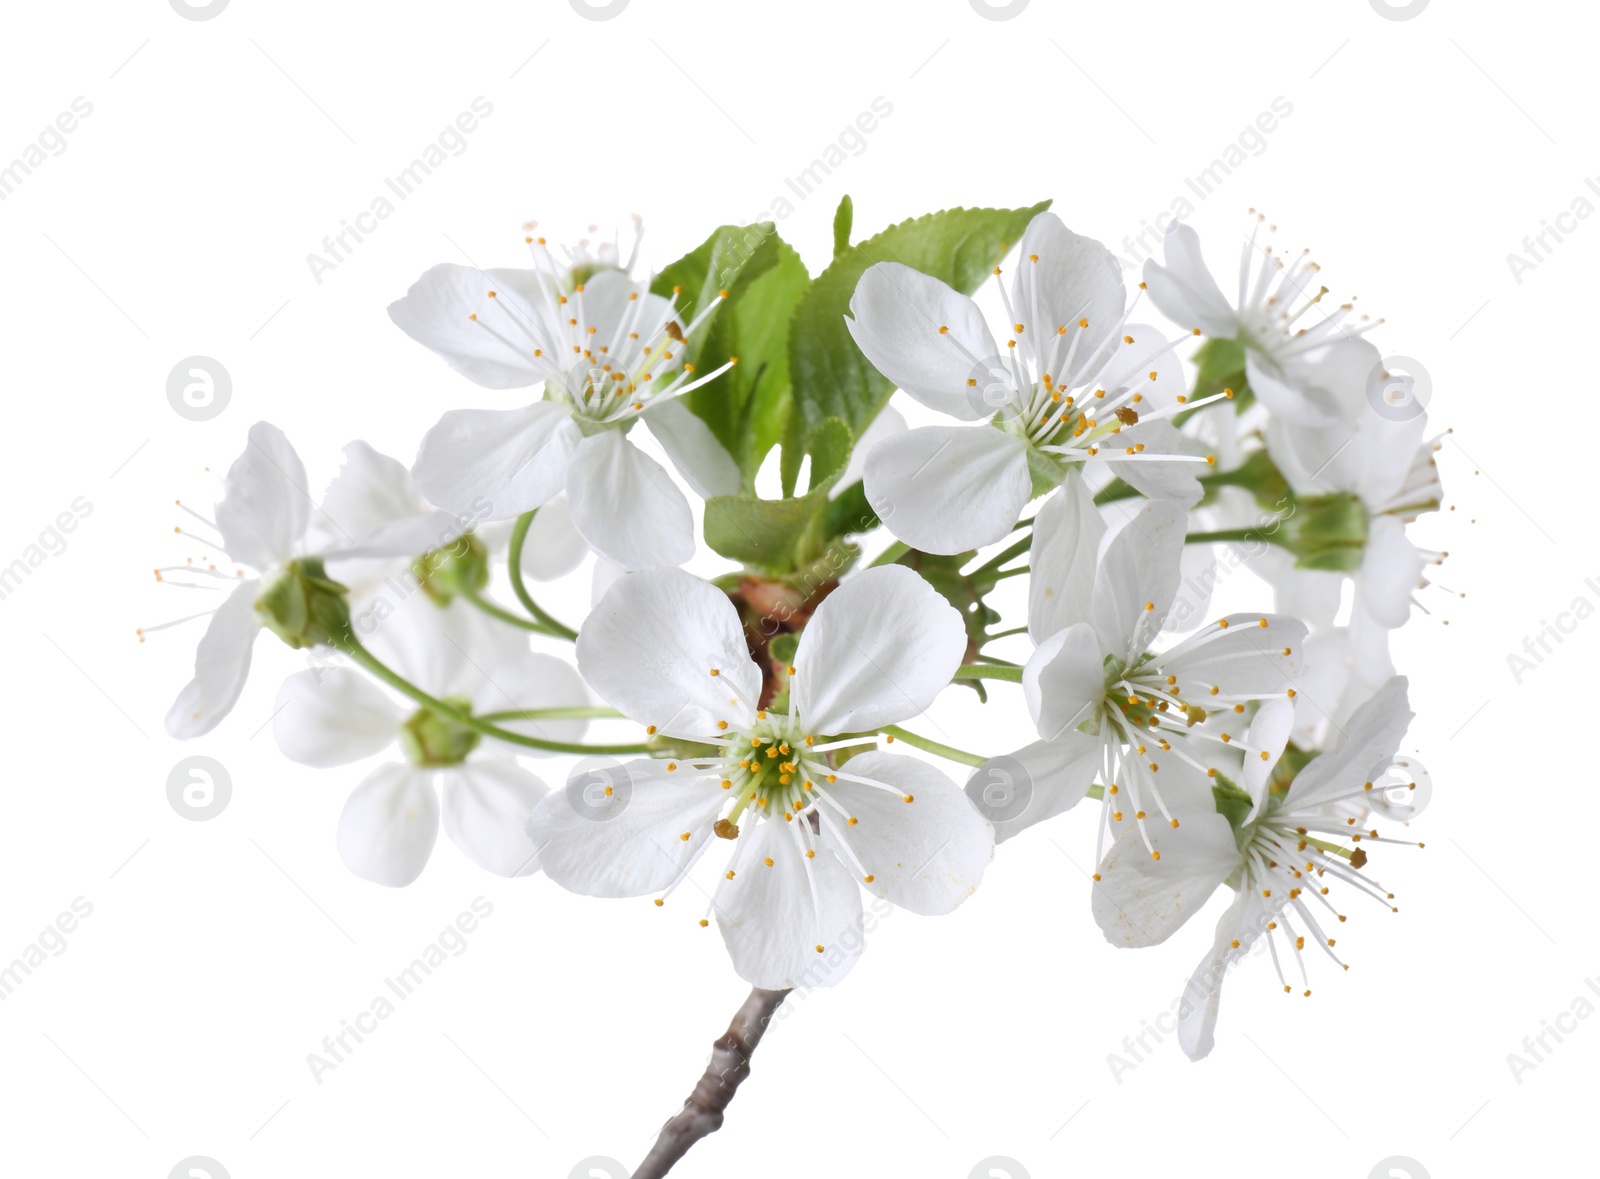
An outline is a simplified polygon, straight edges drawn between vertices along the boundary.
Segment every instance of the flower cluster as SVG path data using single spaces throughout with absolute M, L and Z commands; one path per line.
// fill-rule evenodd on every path
M 683 258 L 645 275 L 613 245 L 557 252 L 527 226 L 528 268 L 433 267 L 388 309 L 395 326 L 469 382 L 522 404 L 444 411 L 409 467 L 356 441 L 318 503 L 295 450 L 275 426 L 256 424 L 214 507 L 180 532 L 219 556 L 156 571 L 171 584 L 224 590 L 166 726 L 180 739 L 207 734 L 239 700 L 261 630 L 314 657 L 281 686 L 271 726 L 285 756 L 316 768 L 385 757 L 355 785 L 337 827 L 338 853 L 358 877 L 395 887 L 417 879 L 442 827 L 468 858 L 502 877 L 542 874 L 574 893 L 675 904 L 692 881 L 699 926 L 717 925 L 736 973 L 763 991 L 838 983 L 862 953 L 863 893 L 920 914 L 947 914 L 975 892 L 1001 844 L 1093 800 L 1093 915 L 1113 946 L 1148 947 L 1169 939 L 1223 887 L 1233 892 L 1180 1006 L 1180 1042 L 1194 1059 L 1211 1051 L 1223 976 L 1264 945 L 1285 991 L 1310 992 L 1308 949 L 1341 963 L 1334 934 L 1349 895 L 1393 900 L 1366 868 L 1380 818 L 1407 814 L 1374 798 L 1413 715 L 1388 650 L 1431 561 L 1407 529 L 1441 497 L 1424 410 L 1409 382 L 1388 372 L 1352 306 L 1327 307 L 1314 262 L 1277 256 L 1253 220 L 1232 301 L 1204 267 L 1195 231 L 1176 224 L 1132 291 L 1116 257 L 1045 209 L 956 209 L 901 223 L 853 245 L 848 201 L 835 221 L 835 258 L 815 277 L 769 225 L 723 227 Z M 1038 739 L 1019 748 L 968 753 L 909 729 L 944 693 L 946 707 L 1026 710 Z M 540 606 L 528 584 L 569 574 L 590 551 L 599 557 L 592 610 L 575 629 Z M 1213 609 L 1220 572 L 1246 565 L 1271 589 L 1273 609 Z M 703 501 L 704 547 L 729 564 L 711 580 L 694 575 L 696 511 L 684 489 Z M 1026 619 L 1004 627 L 998 585 L 1026 576 Z M 518 759 L 577 757 L 555 790 Z M 922 424 L 910 428 L 888 401 L 898 389 Z

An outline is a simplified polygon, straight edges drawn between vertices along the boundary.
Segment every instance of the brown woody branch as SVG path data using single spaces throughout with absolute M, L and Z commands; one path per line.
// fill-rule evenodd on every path
M 722 1127 L 726 1110 L 740 1084 L 749 1076 L 751 1057 L 779 1006 L 790 991 L 754 989 L 739 1008 L 726 1032 L 714 1044 L 710 1062 L 681 1111 L 665 1124 L 652 1150 L 633 1173 L 632 1179 L 662 1179 L 696 1142 Z

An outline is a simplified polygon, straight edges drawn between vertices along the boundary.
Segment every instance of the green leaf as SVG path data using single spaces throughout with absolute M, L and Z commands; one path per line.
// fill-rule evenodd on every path
M 863 534 L 879 526 L 879 518 L 866 498 L 863 483 L 857 480 L 829 502 L 825 531 L 829 539 L 850 534 Z
M 704 520 L 704 534 L 708 545 L 719 554 L 774 576 L 793 574 L 818 560 L 828 542 L 829 493 L 848 461 L 853 439 L 847 426 L 836 418 L 823 423 L 813 436 L 814 449 L 811 488 L 805 495 L 768 500 L 748 495 L 717 497 L 707 501 Z
M 663 270 L 652 284 L 653 292 L 668 297 L 676 288 L 686 317 L 716 301 L 720 302 L 686 342 L 687 353 L 701 371 L 717 367 L 736 356 L 740 364 L 685 397 L 685 406 L 704 420 L 738 465 L 746 490 L 750 490 L 763 458 L 781 439 L 791 409 L 786 330 L 795 305 L 811 281 L 800 257 L 767 222 L 750 226 L 721 226 L 700 246 Z
M 1196 377 L 1192 397 L 1197 399 L 1230 390 L 1235 394 L 1232 399 L 1236 413 L 1242 413 L 1254 400 L 1246 373 L 1246 350 L 1237 340 L 1222 338 L 1208 338 L 1193 354 L 1192 358 L 1197 367 Z M 1190 411 L 1177 415 L 1173 420 L 1179 425 L 1190 416 Z
M 1197 367 L 1194 394 L 1196 398 L 1215 394 L 1226 388 L 1238 389 L 1245 379 L 1245 349 L 1234 339 L 1210 338 L 1194 352 L 1192 358 Z
M 860 354 L 843 321 L 858 280 L 868 267 L 880 261 L 897 261 L 942 280 L 960 292 L 971 293 L 989 276 L 1035 215 L 1049 206 L 1047 201 L 1025 209 L 950 209 L 893 225 L 871 238 L 841 252 L 811 284 L 798 303 L 790 326 L 789 361 L 795 408 L 808 450 L 813 432 L 828 418 L 840 418 L 857 437 L 885 405 L 894 387 Z
M 853 201 L 847 193 L 842 198 L 835 214 L 833 225 L 834 257 L 836 258 L 850 248 L 849 240 L 853 222 Z

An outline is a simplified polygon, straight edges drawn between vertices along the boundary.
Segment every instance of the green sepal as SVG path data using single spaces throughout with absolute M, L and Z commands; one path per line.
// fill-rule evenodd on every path
M 350 635 L 351 629 L 346 587 L 326 575 L 321 558 L 306 557 L 290 563 L 264 585 L 253 606 L 262 624 L 293 649 L 337 645 Z
M 457 595 L 475 596 L 486 588 L 490 579 L 490 560 L 487 548 L 469 532 L 447 546 L 431 551 L 413 563 L 413 569 L 420 574 L 422 588 L 437 605 L 446 606 Z
M 1254 801 L 1250 794 L 1219 772 L 1213 782 L 1212 791 L 1216 812 L 1224 816 L 1237 834 L 1242 830 L 1245 820 L 1254 806 Z
M 412 764 L 425 767 L 446 767 L 460 764 L 479 744 L 482 736 L 472 729 L 423 707 L 414 713 L 401 727 L 399 737 L 401 749 Z M 463 697 L 446 697 L 443 701 L 465 712 L 470 711 L 471 702 Z
M 1352 494 L 1297 498 L 1292 516 L 1283 520 L 1276 541 L 1296 555 L 1296 568 L 1350 573 L 1358 569 L 1362 562 L 1368 533 L 1369 519 L 1367 508 L 1358 497 Z

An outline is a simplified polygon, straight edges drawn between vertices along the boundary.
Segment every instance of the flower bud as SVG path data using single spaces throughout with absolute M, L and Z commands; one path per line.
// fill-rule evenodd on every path
M 404 753 L 413 764 L 426 767 L 444 767 L 460 764 L 481 741 L 480 733 L 424 707 L 412 715 L 401 728 L 399 740 Z M 465 711 L 470 709 L 470 702 L 463 698 L 449 697 L 444 701 Z
M 335 645 L 350 634 L 350 619 L 345 586 L 329 578 L 319 558 L 304 558 L 290 563 L 264 585 L 254 606 L 263 626 L 273 632 L 292 648 L 300 649 L 323 645 Z
M 1368 532 L 1368 512 L 1361 500 L 1353 494 L 1334 495 L 1297 498 L 1293 514 L 1284 520 L 1276 540 L 1296 555 L 1298 568 L 1352 573 L 1361 565 Z
M 422 587 L 431 599 L 441 606 L 448 605 L 456 595 L 479 593 L 487 587 L 490 579 L 489 556 L 487 548 L 470 532 L 445 546 L 431 551 L 418 559 L 413 568 L 420 575 Z

